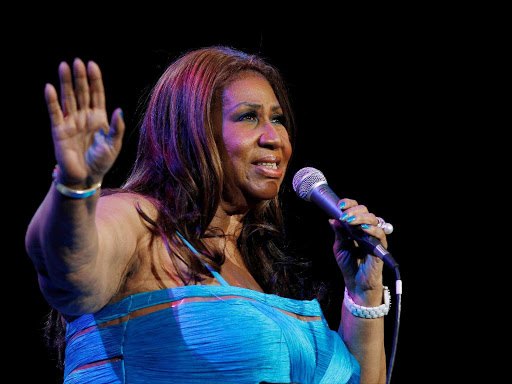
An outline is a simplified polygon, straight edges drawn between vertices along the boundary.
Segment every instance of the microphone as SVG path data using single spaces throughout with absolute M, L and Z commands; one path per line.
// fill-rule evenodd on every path
M 359 226 L 351 226 L 347 223 L 340 220 L 343 213 L 338 206 L 339 198 L 331 189 L 328 185 L 325 177 L 322 172 L 314 168 L 306 167 L 299 170 L 295 175 L 293 179 L 293 188 L 299 197 L 307 201 L 313 202 L 323 210 L 329 217 L 340 221 L 350 239 L 356 240 L 359 245 L 369 253 L 378 257 L 389 267 L 393 269 L 398 268 L 398 263 L 395 261 L 390 252 L 385 249 L 377 238 L 366 233 Z

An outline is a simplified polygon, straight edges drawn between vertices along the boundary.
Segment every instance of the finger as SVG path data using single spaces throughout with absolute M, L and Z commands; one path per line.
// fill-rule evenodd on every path
M 350 208 L 346 209 L 345 209 L 343 214 L 340 218 L 341 221 L 344 221 L 350 223 L 356 219 L 358 215 L 362 215 L 370 213 L 369 212 L 366 206 L 362 205 L 357 205 Z M 356 223 L 360 225 L 361 222 Z M 376 217 L 374 221 L 377 221 Z M 372 223 L 373 225 L 373 220 Z
M 381 243 L 383 247 L 387 249 L 388 246 L 386 234 L 385 234 L 384 230 L 374 225 L 370 225 L 369 228 L 362 224 L 361 229 L 370 235 L 377 238 Z
M 120 148 L 125 129 L 125 124 L 121 108 L 118 108 L 113 112 L 112 117 L 110 129 L 108 136 L 110 137 L 113 142 L 113 144 L 116 148 Z
M 53 85 L 49 84 L 46 84 L 44 92 L 49 115 L 51 122 L 52 126 L 60 125 L 63 121 L 63 113 L 59 104 L 57 92 Z
M 66 62 L 62 62 L 59 66 L 59 71 L 61 101 L 62 109 L 64 116 L 68 115 L 72 113 L 76 112 L 76 101 L 73 86 L 71 72 L 69 66 Z
M 335 231 L 340 228 L 341 228 L 341 224 L 338 221 L 338 220 L 333 219 L 329 219 L 328 221 L 333 230 L 335 230 Z
M 338 203 L 338 207 L 343 210 L 353 207 L 358 206 L 357 201 L 351 199 L 345 198 L 343 199 L 341 199 Z
M 376 225 L 378 224 L 378 220 L 374 214 L 363 211 L 353 211 L 351 212 L 345 212 L 347 216 L 342 219 L 340 218 L 341 220 L 346 222 L 352 225 L 367 224 L 372 225 Z
M 90 99 L 89 92 L 89 87 L 87 77 L 87 72 L 83 61 L 78 58 L 76 58 L 73 63 L 73 68 L 75 83 L 75 93 L 79 109 L 89 108 Z
M 337 238 L 342 228 L 342 226 L 338 220 L 330 219 L 328 221 L 336 236 Z
M 340 222 L 339 220 L 329 219 L 329 223 L 333 231 L 334 231 L 335 237 L 336 242 L 339 242 L 338 246 L 342 246 L 342 244 L 346 244 L 346 243 L 349 239 L 347 238 L 347 234 L 346 230 Z
M 92 108 L 96 108 L 105 109 L 105 95 L 102 77 L 101 71 L 98 65 L 94 61 L 89 61 L 87 67 L 87 73 L 89 78 L 90 84 L 90 88 L 91 104 Z

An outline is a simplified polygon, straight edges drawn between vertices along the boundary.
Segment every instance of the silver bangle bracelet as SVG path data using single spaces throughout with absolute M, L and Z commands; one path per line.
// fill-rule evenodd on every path
M 96 183 L 90 188 L 84 190 L 80 190 L 72 189 L 62 184 L 57 181 L 57 165 L 52 174 L 53 179 L 57 190 L 62 194 L 67 197 L 78 199 L 82 199 L 87 198 L 95 194 L 101 186 L 101 182 Z

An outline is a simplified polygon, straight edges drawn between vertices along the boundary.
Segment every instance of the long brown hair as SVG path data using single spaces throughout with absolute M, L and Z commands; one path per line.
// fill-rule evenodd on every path
M 169 239 L 171 251 L 171 259 L 177 268 L 176 258 L 180 258 L 187 264 L 189 279 L 176 268 L 185 285 L 200 280 L 200 276 L 209 273 L 202 263 L 207 263 L 216 270 L 220 270 L 225 258 L 221 251 L 208 249 L 202 239 L 213 236 L 223 236 L 217 229 L 209 227 L 221 199 L 224 176 L 213 127 L 212 112 L 214 105 L 220 101 L 222 91 L 236 76 L 245 71 L 254 71 L 263 75 L 271 85 L 282 108 L 286 126 L 292 143 L 295 132 L 295 125 L 288 95 L 284 82 L 278 71 L 259 57 L 225 47 L 208 47 L 187 53 L 174 62 L 161 77 L 154 88 L 141 126 L 137 158 L 131 173 L 122 189 L 142 194 L 158 202 L 158 217 L 154 222 L 140 210 L 141 215 L 152 223 L 156 230 Z M 284 253 L 283 220 L 278 196 L 271 200 L 262 202 L 249 212 L 243 219 L 243 228 L 238 240 L 238 247 L 249 271 L 265 292 L 296 297 L 290 277 L 289 268 L 298 265 L 297 260 L 289 257 Z M 181 240 L 175 236 L 177 230 L 203 255 L 202 259 L 180 247 Z
M 153 88 L 146 112 L 142 120 L 136 160 L 129 176 L 121 188 L 116 190 L 104 191 L 105 194 L 127 191 L 143 195 L 155 203 L 158 213 L 156 218 L 152 218 L 138 206 L 139 213 L 149 224 L 154 237 L 161 236 L 168 242 L 169 257 L 184 284 L 193 284 L 210 274 L 203 262 L 219 272 L 225 260 L 222 250 L 208 249 L 202 239 L 225 235 L 210 225 L 221 200 L 224 175 L 212 125 L 212 113 L 215 103 L 220 102 L 223 89 L 241 72 L 254 71 L 263 74 L 273 89 L 284 114 L 284 123 L 293 146 L 295 125 L 287 89 L 281 76 L 275 68 L 256 55 L 251 55 L 226 47 L 217 46 L 194 50 L 183 55 L 170 65 Z M 265 292 L 297 299 L 322 298 L 326 290 L 322 284 L 305 288 L 305 273 L 310 263 L 289 254 L 284 232 L 283 217 L 279 200 L 279 195 L 268 201 L 263 201 L 250 210 L 243 218 L 243 226 L 237 241 L 237 246 L 250 273 Z M 199 256 L 187 250 L 176 235 L 177 230 L 200 252 Z M 63 351 L 64 343 L 58 332 L 56 336 L 51 338 L 58 350 Z M 188 269 L 184 275 L 178 266 L 177 257 L 185 263 Z M 51 323 L 56 324 L 54 318 L 48 322 L 47 331 L 51 330 Z

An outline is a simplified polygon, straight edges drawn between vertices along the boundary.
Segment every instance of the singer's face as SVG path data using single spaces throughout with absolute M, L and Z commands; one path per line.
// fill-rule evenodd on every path
M 292 150 L 287 130 L 285 126 L 283 113 L 272 87 L 262 75 L 252 71 L 248 71 L 236 77 L 223 91 L 221 105 L 215 106 L 214 122 L 218 146 L 222 161 L 225 177 L 223 198 L 248 203 L 271 199 L 277 195 L 285 173 Z

